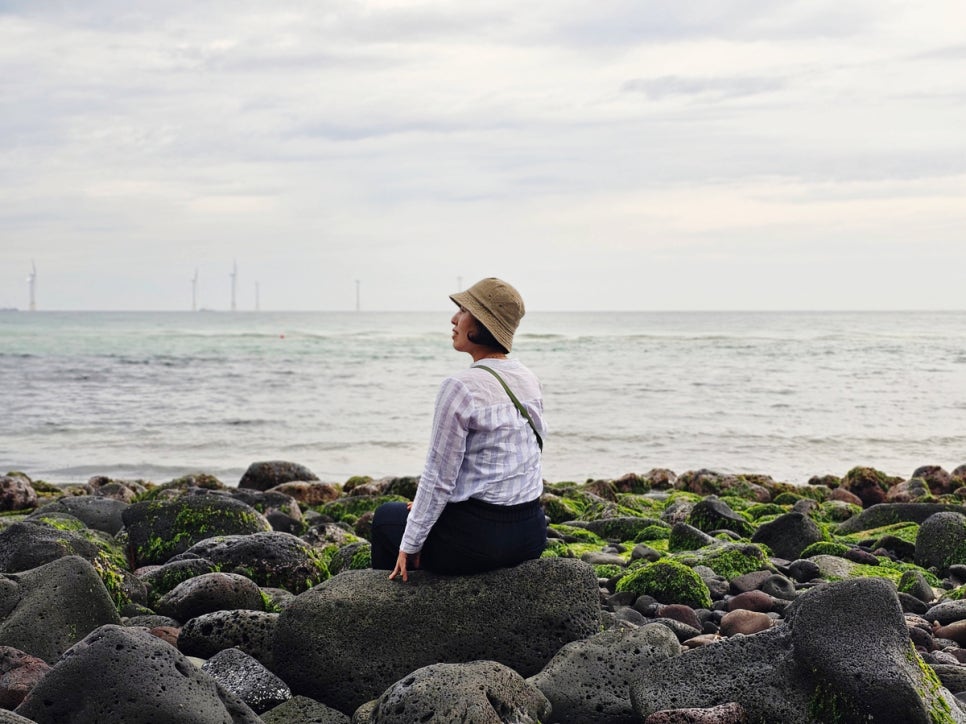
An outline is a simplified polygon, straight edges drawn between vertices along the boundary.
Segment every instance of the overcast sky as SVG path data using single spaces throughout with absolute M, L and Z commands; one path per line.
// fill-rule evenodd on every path
M 39 309 L 190 309 L 192 279 L 197 269 L 199 306 L 227 309 L 233 260 L 238 262 L 238 308 L 253 308 L 257 282 L 262 309 L 352 309 L 359 279 L 363 309 L 450 309 L 446 294 L 483 276 L 500 275 L 521 289 L 530 309 L 964 309 L 966 297 L 966 6 L 962 0 L 518 0 L 261 2 L 173 0 L 0 1 L 0 307 L 26 308 L 32 261 Z

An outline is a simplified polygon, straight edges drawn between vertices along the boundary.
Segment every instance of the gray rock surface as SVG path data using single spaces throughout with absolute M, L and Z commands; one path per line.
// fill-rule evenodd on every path
M 237 574 L 215 572 L 195 577 L 181 583 L 159 600 L 156 609 L 159 614 L 170 617 L 184 624 L 194 617 L 217 611 L 225 611 L 242 609 L 264 611 L 264 604 L 259 587 L 252 580 Z
M 201 668 L 224 688 L 242 700 L 255 712 L 259 714 L 278 705 L 291 698 L 291 692 L 286 684 L 255 659 L 236 648 L 228 648 L 216 654 L 205 662 Z
M 261 514 L 243 502 L 222 494 L 197 494 L 183 496 L 173 500 L 157 500 L 138 503 L 128 506 L 122 513 L 129 553 L 135 567 L 153 564 L 162 564 L 174 556 L 184 552 L 199 541 L 219 535 L 241 535 L 271 530 L 271 526 Z
M 756 543 L 767 545 L 774 555 L 789 560 L 794 560 L 798 558 L 803 550 L 811 544 L 822 540 L 822 532 L 816 523 L 809 517 L 797 512 L 792 512 L 780 516 L 774 520 L 758 527 L 751 540 Z
M 955 512 L 940 512 L 931 516 L 921 523 L 916 539 L 914 561 L 924 568 L 934 567 L 944 573 L 951 565 L 966 563 L 966 515 Z
M 966 515 L 966 506 L 932 503 L 882 503 L 863 510 L 860 514 L 849 518 L 839 525 L 836 532 L 840 535 L 849 534 L 893 524 L 899 522 L 909 522 L 922 523 L 933 514 L 941 512 L 955 512 Z
M 414 570 L 408 583 L 388 579 L 386 571 L 348 570 L 298 596 L 279 616 L 275 642 L 275 670 L 297 694 L 304 694 L 349 714 L 363 703 L 379 696 L 389 685 L 424 665 L 440 662 L 457 663 L 479 660 L 499 661 L 526 677 L 538 672 L 563 645 L 600 631 L 599 590 L 592 566 L 573 559 L 548 558 L 524 562 L 518 566 L 471 576 L 447 577 Z
M 803 594 L 789 607 L 784 624 L 754 635 L 731 638 L 649 667 L 646 677 L 631 687 L 631 702 L 642 719 L 664 709 L 703 708 L 734 702 L 742 706 L 751 721 L 900 721 L 917 724 L 935 721 L 931 715 L 941 711 L 947 722 L 966 722 L 950 692 L 925 677 L 922 664 L 912 645 L 893 585 L 882 579 L 868 578 L 821 585 Z
M 122 512 L 127 508 L 128 504 L 111 498 L 96 496 L 65 496 L 47 504 L 35 511 L 35 515 L 53 512 L 63 512 L 72 515 L 85 523 L 90 528 L 114 535 L 123 527 Z
M 637 720 L 628 695 L 630 684 L 645 676 L 647 669 L 652 663 L 680 655 L 681 648 L 674 633 L 667 626 L 652 623 L 634 630 L 615 629 L 602 632 L 585 639 L 567 644 L 558 652 L 542 671 L 528 679 L 547 697 L 553 708 L 548 720 L 560 724 L 615 724 Z
M 87 540 L 74 531 L 57 529 L 31 521 L 24 521 L 15 523 L 0 531 L 0 572 L 13 573 L 31 570 L 60 558 L 72 555 L 79 556 L 89 561 L 97 555 L 98 549 L 96 544 Z
M 181 630 L 178 640 L 178 648 L 184 654 L 206 659 L 225 649 L 237 648 L 253 657 L 269 669 L 273 668 L 273 647 L 275 631 L 279 614 L 250 610 L 235 610 L 231 611 L 218 611 L 197 616 L 187 621 Z
M 260 716 L 265 724 L 350 724 L 350 716 L 307 697 L 301 696 L 295 696 L 285 702 L 267 711 Z
M 107 722 L 151 722 L 155 724 L 259 724 L 260 720 L 249 707 L 217 684 L 210 676 L 198 669 L 173 647 L 140 629 L 108 625 L 95 630 L 65 654 L 15 711 L 40 724 L 103 724 Z
M 99 626 L 120 623 L 118 613 L 104 585 L 90 563 L 78 556 L 67 556 L 40 567 L 17 574 L 0 575 L 0 645 L 13 647 L 51 663 L 60 657 L 63 652 Z
M 378 699 L 369 718 L 370 724 L 413 724 L 417 722 L 471 722 L 475 724 L 501 724 L 508 721 L 517 724 L 538 724 L 542 721 L 549 721 L 550 704 L 540 691 L 507 666 L 493 661 L 476 661 L 462 664 L 443 663 L 431 665 L 418 669 L 389 687 Z
M 244 535 L 227 535 L 208 538 L 193 545 L 182 555 L 172 558 L 169 563 L 191 557 L 200 557 L 212 562 L 223 571 L 241 573 L 262 586 L 283 588 L 297 594 L 326 579 L 328 572 L 310 545 L 294 535 L 277 531 L 267 531 Z
M 243 475 L 238 484 L 238 488 L 265 491 L 278 485 L 295 481 L 315 481 L 319 478 L 306 467 L 297 463 L 285 461 L 262 461 L 251 464 Z

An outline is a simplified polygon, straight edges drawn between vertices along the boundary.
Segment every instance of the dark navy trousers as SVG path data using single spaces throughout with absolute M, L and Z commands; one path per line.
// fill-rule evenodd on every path
M 471 499 L 447 504 L 429 534 L 421 552 L 420 567 L 431 572 L 450 575 L 476 573 L 515 565 L 529 559 L 539 558 L 546 546 L 547 536 L 547 519 L 538 500 L 512 506 L 502 506 Z M 372 524 L 372 565 L 374 569 L 392 570 L 395 566 L 408 514 L 405 502 L 384 503 L 375 511 Z

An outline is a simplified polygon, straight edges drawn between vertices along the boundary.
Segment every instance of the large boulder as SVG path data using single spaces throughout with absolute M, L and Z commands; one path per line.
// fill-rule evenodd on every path
M 123 527 L 122 512 L 128 507 L 127 503 L 107 497 L 93 496 L 64 496 L 38 509 L 31 517 L 41 514 L 55 512 L 64 512 L 82 521 L 90 528 L 114 535 Z
M 297 481 L 317 481 L 318 477 L 306 467 L 296 463 L 284 461 L 263 461 L 251 463 L 239 482 L 238 488 L 246 488 L 255 490 L 264 491 L 282 484 Z
M 820 541 L 823 537 L 822 531 L 814 521 L 807 516 L 797 512 L 792 512 L 780 516 L 772 521 L 761 525 L 751 538 L 752 542 L 765 544 L 775 556 L 791 561 L 799 558 L 803 550 L 813 543 Z
M 694 527 L 709 534 L 719 530 L 729 530 L 743 537 L 750 537 L 755 530 L 754 526 L 739 514 L 734 511 L 722 500 L 713 495 L 709 495 L 696 503 L 688 516 L 687 522 Z
M 493 661 L 477 661 L 462 664 L 444 663 L 430 665 L 416 670 L 388 688 L 379 698 L 367 719 L 355 718 L 375 724 L 412 724 L 416 722 L 513 722 L 517 724 L 538 724 L 542 721 L 549 721 L 550 704 L 540 691 L 509 667 Z
M 161 564 L 204 539 L 222 535 L 241 535 L 271 530 L 271 526 L 261 514 L 243 502 L 224 495 L 205 494 L 183 496 L 173 500 L 161 500 L 138 503 L 130 506 L 122 512 L 129 555 L 135 567 L 152 564 Z
M 280 615 L 275 636 L 275 670 L 297 694 L 303 694 L 350 715 L 360 705 L 379 696 L 388 686 L 420 667 L 436 663 L 462 663 L 485 659 L 505 664 L 523 676 L 536 675 L 563 645 L 596 633 L 600 627 L 599 591 L 593 568 L 578 560 L 550 558 L 526 561 L 518 566 L 470 576 L 448 577 L 414 570 L 408 583 L 390 579 L 382 570 L 348 570 L 299 595 Z
M 919 657 L 911 642 L 894 586 L 883 579 L 865 578 L 817 586 L 801 595 L 788 609 L 786 623 L 752 635 L 730 638 L 650 666 L 647 675 L 631 686 L 631 703 L 641 719 L 666 709 L 705 708 L 732 702 L 740 704 L 751 721 L 823 722 L 828 721 L 900 721 L 921 724 L 937 721 L 966 722 L 951 693 L 942 687 Z
M 29 571 L 0 576 L 0 644 L 18 649 L 50 663 L 58 659 L 65 651 L 90 632 L 102 625 L 119 623 L 119 616 L 106 588 L 90 563 L 78 556 L 68 556 Z
M 912 522 L 920 524 L 935 513 L 946 512 L 954 512 L 966 515 L 966 506 L 946 504 L 924 503 L 885 503 L 879 505 L 875 505 L 846 520 L 837 527 L 836 531 L 837 535 L 845 535 L 901 522 Z
M 269 531 L 245 535 L 218 536 L 199 541 L 183 554 L 170 560 L 175 561 L 195 557 L 206 559 L 219 566 L 220 570 L 238 572 L 250 578 L 260 586 L 285 589 L 293 593 L 300 593 L 328 578 L 328 569 L 315 550 L 306 542 L 291 534 L 277 531 Z
M 152 722 L 156 724 L 257 724 L 261 721 L 248 706 L 224 689 L 169 644 L 141 629 L 107 625 L 91 633 L 64 655 L 17 709 L 17 713 L 41 724 L 102 724 L 106 722 Z
M 925 568 L 934 567 L 944 573 L 951 565 L 966 563 L 966 516 L 957 512 L 940 512 L 929 517 L 921 524 L 916 538 L 914 559 L 917 564 Z
M 220 651 L 234 647 L 258 660 L 269 669 L 273 669 L 273 642 L 279 614 L 260 611 L 239 609 L 230 611 L 217 611 L 200 615 L 191 619 L 181 628 L 177 643 L 180 651 L 187 655 L 205 659 L 212 657 Z
M 0 531 L 0 572 L 13 573 L 30 570 L 67 556 L 77 555 L 91 562 L 97 555 L 99 549 L 97 545 L 77 532 L 70 530 L 60 530 L 34 521 L 21 521 L 13 524 Z
M 620 628 L 604 631 L 586 639 L 569 643 L 558 652 L 542 671 L 527 680 L 545 694 L 553 709 L 548 720 L 560 724 L 619 724 L 636 720 L 630 701 L 629 686 L 643 676 L 652 663 L 680 655 L 681 648 L 675 635 L 669 627 L 659 623 L 651 623 L 632 630 Z
M 205 574 L 186 580 L 167 593 L 157 602 L 156 609 L 158 613 L 184 623 L 197 616 L 216 611 L 237 610 L 251 610 L 264 611 L 265 604 L 260 587 L 245 576 L 229 573 L 214 572 Z

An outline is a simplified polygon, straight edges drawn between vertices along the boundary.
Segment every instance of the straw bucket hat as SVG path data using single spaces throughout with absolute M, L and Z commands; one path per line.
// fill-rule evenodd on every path
M 451 300 L 471 313 L 493 336 L 508 352 L 511 348 L 514 334 L 525 312 L 524 303 L 519 293 L 509 284 L 499 279 L 492 277 L 481 280 L 466 290 L 450 295 Z

